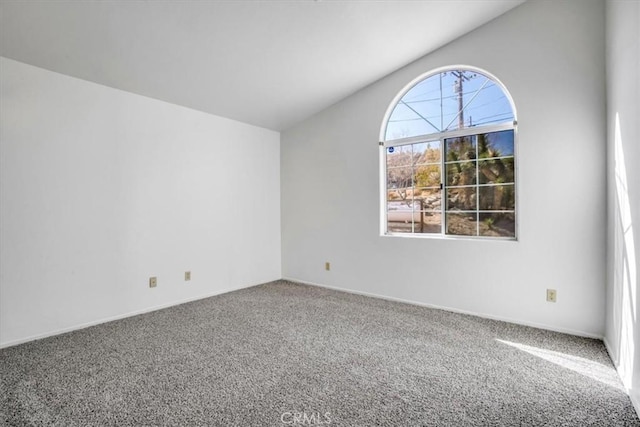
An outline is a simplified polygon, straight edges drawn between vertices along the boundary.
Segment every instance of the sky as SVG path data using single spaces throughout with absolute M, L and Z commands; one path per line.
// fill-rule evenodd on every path
M 386 141 L 402 138 L 437 133 L 449 130 L 455 130 L 459 128 L 459 119 L 457 115 L 459 110 L 458 87 L 460 72 L 456 71 L 439 73 L 421 81 L 408 90 L 395 107 L 388 121 L 385 138 Z M 464 127 L 512 122 L 514 118 L 510 102 L 499 84 L 479 72 L 466 70 L 461 72 L 462 76 L 462 96 Z

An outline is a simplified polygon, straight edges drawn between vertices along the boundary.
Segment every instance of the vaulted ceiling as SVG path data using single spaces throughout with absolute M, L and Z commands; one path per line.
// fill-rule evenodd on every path
M 525 0 L 333 1 L 292 0 L 288 1 L 109 1 L 38 1 L 0 0 L 0 52 L 2 56 L 86 80 L 274 130 L 283 130 L 327 107 L 354 92 L 519 5 Z

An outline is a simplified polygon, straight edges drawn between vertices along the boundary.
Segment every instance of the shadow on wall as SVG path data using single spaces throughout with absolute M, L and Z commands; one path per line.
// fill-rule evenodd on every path
M 616 112 L 615 123 L 614 157 L 615 165 L 615 190 L 614 257 L 614 287 L 613 291 L 614 307 L 613 319 L 615 328 L 618 352 L 618 370 L 624 385 L 629 390 L 632 386 L 634 365 L 637 361 L 635 343 L 635 336 L 639 327 L 637 313 L 637 269 L 631 207 L 629 199 L 627 175 L 623 148 L 619 114 Z

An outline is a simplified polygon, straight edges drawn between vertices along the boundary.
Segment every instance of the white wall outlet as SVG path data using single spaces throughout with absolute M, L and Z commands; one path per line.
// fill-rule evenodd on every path
M 184 278 L 185 281 L 190 281 L 191 279 L 191 272 L 189 271 L 185 271 Z
M 547 289 L 546 294 L 547 295 L 546 300 L 549 302 L 556 302 L 557 295 L 557 291 L 554 289 Z
M 156 287 L 157 285 L 157 277 L 150 277 L 149 280 L 149 287 L 152 288 Z

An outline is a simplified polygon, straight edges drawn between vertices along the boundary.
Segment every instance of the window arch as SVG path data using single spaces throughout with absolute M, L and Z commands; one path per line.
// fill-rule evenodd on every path
M 430 72 L 413 81 L 391 103 L 381 129 L 381 162 L 383 174 L 382 233 L 388 235 L 418 235 L 463 236 L 510 239 L 516 239 L 516 115 L 511 97 L 505 87 L 488 72 L 473 67 L 457 66 Z

